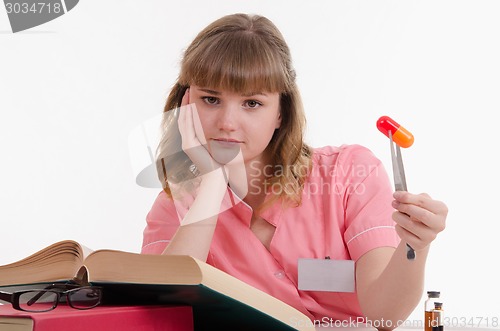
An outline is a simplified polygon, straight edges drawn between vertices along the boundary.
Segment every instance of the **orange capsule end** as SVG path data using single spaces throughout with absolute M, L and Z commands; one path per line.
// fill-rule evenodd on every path
M 393 141 L 401 147 L 403 148 L 407 148 L 411 146 L 414 142 L 414 136 L 406 129 L 402 126 L 400 126 L 397 131 L 393 134 Z
M 414 143 L 414 138 L 412 134 L 406 129 L 391 118 L 387 116 L 383 116 L 378 119 L 377 124 L 377 128 L 389 138 L 389 132 L 391 132 L 394 142 L 401 147 L 406 148 L 410 147 Z

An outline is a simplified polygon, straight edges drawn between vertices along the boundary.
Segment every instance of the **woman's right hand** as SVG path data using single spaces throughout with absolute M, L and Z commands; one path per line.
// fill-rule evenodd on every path
M 181 135 L 182 143 L 182 148 L 197 168 L 201 175 L 203 175 L 221 167 L 219 163 L 214 160 L 207 150 L 207 144 L 196 108 L 194 104 L 190 104 L 189 95 L 189 87 L 182 98 L 178 121 L 179 130 Z
M 215 170 L 220 168 L 221 172 L 215 172 L 209 177 L 220 178 L 221 173 L 224 177 L 225 184 L 229 183 L 234 192 L 242 199 L 248 194 L 248 186 L 245 167 L 241 149 L 231 161 L 224 165 L 217 162 L 209 153 L 207 147 L 207 142 L 203 130 L 199 116 L 194 103 L 190 103 L 189 94 L 189 87 L 183 96 L 180 109 L 178 123 L 182 141 L 182 148 L 194 164 L 200 173 L 204 177 Z M 216 178 L 212 180 L 218 181 Z

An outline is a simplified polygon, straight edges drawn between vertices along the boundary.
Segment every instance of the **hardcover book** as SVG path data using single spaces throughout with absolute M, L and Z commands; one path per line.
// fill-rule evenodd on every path
M 86 310 L 79 310 L 60 304 L 55 309 L 47 312 L 26 312 L 13 309 L 10 305 L 0 305 L 0 331 L 89 331 L 105 331 L 116 330 L 125 331 L 129 330 L 168 331 L 193 331 L 193 324 L 192 311 L 190 306 L 100 306 Z
M 0 266 L 0 286 L 18 286 L 32 284 L 63 282 L 74 279 L 103 287 L 103 305 L 187 305 L 193 308 L 194 330 L 284 330 L 315 330 L 314 325 L 306 315 L 285 303 L 206 263 L 186 255 L 148 255 L 112 250 L 100 250 L 92 251 L 74 241 L 66 240 L 51 245 L 19 261 L 6 265 Z

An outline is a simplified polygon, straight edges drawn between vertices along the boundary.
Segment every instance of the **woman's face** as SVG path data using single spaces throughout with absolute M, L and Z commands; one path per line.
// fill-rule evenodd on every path
M 275 130 L 280 127 L 281 119 L 279 105 L 279 93 L 272 93 L 261 91 L 257 91 L 247 94 L 239 94 L 226 91 L 192 85 L 189 91 L 189 103 L 195 103 L 210 153 L 215 160 L 221 163 L 228 163 L 234 156 L 236 151 L 241 149 L 245 163 L 249 165 L 251 161 L 264 161 L 263 153 L 270 141 Z M 227 155 L 231 155 L 229 161 Z

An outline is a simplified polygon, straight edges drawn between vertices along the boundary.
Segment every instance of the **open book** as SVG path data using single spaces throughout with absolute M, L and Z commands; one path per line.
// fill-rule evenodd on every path
M 152 304 L 165 304 L 188 305 L 193 307 L 195 330 L 229 329 L 250 330 L 315 330 L 314 325 L 306 315 L 266 293 L 255 288 L 220 270 L 192 257 L 183 255 L 148 255 L 112 250 L 103 250 L 91 251 L 74 241 L 67 240 L 56 243 L 41 250 L 22 260 L 6 265 L 0 266 L 0 286 L 13 286 L 43 283 L 62 282 L 75 279 L 104 287 L 103 298 L 105 304 L 147 305 Z

